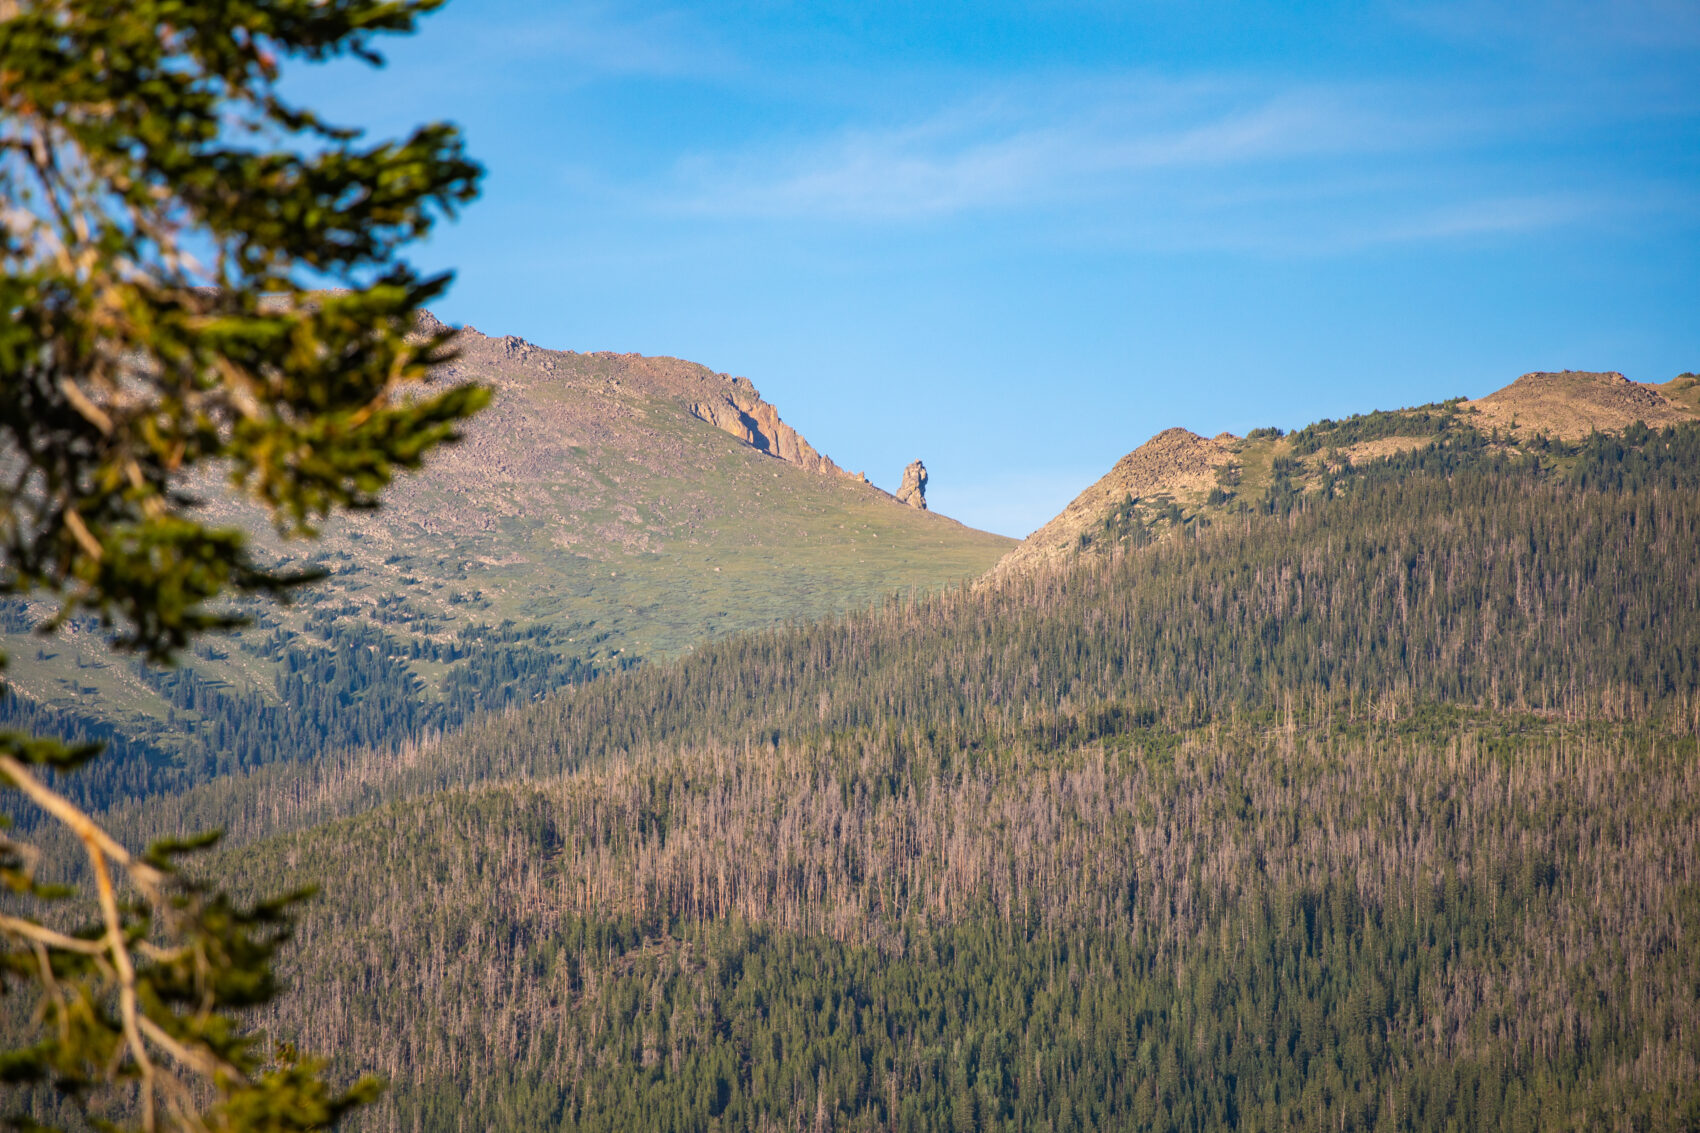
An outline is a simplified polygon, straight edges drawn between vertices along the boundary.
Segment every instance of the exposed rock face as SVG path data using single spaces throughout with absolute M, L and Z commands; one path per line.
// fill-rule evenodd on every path
M 896 495 L 898 501 L 920 510 L 927 510 L 925 496 L 928 474 L 923 462 L 917 459 L 905 468 L 901 485 Z
M 1694 418 L 1692 409 L 1672 399 L 1659 387 L 1632 382 L 1619 372 L 1562 371 L 1529 373 L 1488 396 L 1463 404 L 1479 415 L 1478 428 L 1512 430 L 1521 433 L 1545 433 L 1564 439 L 1579 439 L 1595 431 L 1618 431 L 1638 420 L 1656 428 Z
M 813 448 L 795 429 L 781 421 L 774 407 L 762 400 L 754 385 L 747 378 L 739 377 L 731 380 L 724 393 L 694 402 L 689 408 L 693 415 L 761 450 L 811 471 L 837 473 L 841 471 L 834 462 Z
M 576 387 L 592 373 L 601 381 L 589 383 L 592 394 L 623 396 L 623 392 L 661 396 L 681 404 L 691 415 L 772 456 L 813 472 L 846 475 L 832 460 L 816 450 L 768 404 L 748 378 L 715 373 L 704 367 L 672 358 L 610 353 L 582 354 L 548 350 L 515 335 L 490 337 L 468 325 L 460 328 L 453 343 L 462 358 L 439 372 L 444 377 L 475 374 L 499 390 L 527 388 L 530 382 L 519 375 L 532 369 L 557 374 Z M 415 333 L 424 337 L 450 329 L 428 310 L 419 312 Z
M 1064 557 L 1079 545 L 1081 534 L 1098 527 L 1113 510 L 1129 497 L 1201 495 L 1215 483 L 1215 470 L 1233 461 L 1238 438 L 1226 433 L 1210 440 L 1180 427 L 1163 431 L 1120 460 L 1111 471 L 1075 498 L 1062 512 L 1019 544 L 994 567 L 993 577 L 1014 570 L 1023 570 Z

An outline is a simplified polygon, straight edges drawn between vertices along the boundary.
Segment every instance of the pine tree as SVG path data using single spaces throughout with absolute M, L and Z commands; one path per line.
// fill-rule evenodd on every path
M 216 474 L 266 510 L 283 536 L 309 536 L 332 510 L 372 507 L 396 471 L 415 467 L 488 397 L 473 386 L 431 392 L 421 382 L 448 355 L 448 332 L 419 333 L 418 312 L 449 280 L 416 274 L 396 254 L 474 196 L 480 175 L 452 125 L 425 125 L 403 140 L 373 144 L 282 98 L 281 62 L 350 56 L 380 65 L 371 41 L 380 33 L 408 33 L 440 0 L 0 0 L 0 312 L 0 594 L 46 595 L 58 603 L 48 632 L 74 617 L 98 618 L 118 648 L 167 663 L 199 634 L 237 621 L 221 595 L 286 595 L 309 576 L 270 573 L 250 554 L 242 532 L 203 523 L 190 492 Z M 86 929 L 66 891 L 39 882 L 37 848 L 12 835 L 0 839 L 0 878 L 15 895 L 0 922 L 4 986 L 37 996 L 35 1042 L 0 1056 L 0 1077 L 62 1091 L 79 1109 L 121 1114 L 143 1129 L 320 1129 L 377 1092 L 372 1080 L 337 1093 L 312 1059 L 261 1047 L 238 1031 L 232 1012 L 273 998 L 272 958 L 289 933 L 294 893 L 244 906 L 178 870 L 180 856 L 212 841 L 196 835 L 132 853 L 57 790 L 58 778 L 98 755 L 98 747 L 10 733 L 0 737 L 0 781 L 68 829 L 83 849 L 94 899 Z

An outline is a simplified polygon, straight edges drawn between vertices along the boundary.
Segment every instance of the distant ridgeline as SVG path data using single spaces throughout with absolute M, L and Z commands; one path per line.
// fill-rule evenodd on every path
M 492 338 L 467 328 L 455 337 L 459 357 L 439 375 L 445 381 L 477 380 L 494 388 L 492 407 L 469 425 L 466 438 L 390 488 L 380 511 L 335 519 L 317 544 L 276 544 L 257 517 L 206 484 L 208 518 L 253 530 L 263 558 L 290 567 L 313 566 L 328 575 L 286 608 L 256 607 L 253 627 L 205 642 L 174 672 L 149 671 L 110 653 L 96 624 L 81 621 L 48 640 L 30 632 L 52 615 L 45 603 L 0 602 L 0 649 L 10 656 L 0 723 L 111 740 L 113 755 L 68 782 L 80 801 L 96 803 L 180 789 L 209 778 L 352 746 L 401 744 L 588 678 L 682 653 L 716 636 L 873 605 L 890 594 L 942 588 L 985 572 L 1014 542 L 912 507 L 839 469 L 782 419 L 751 382 L 676 359 L 551 351 L 512 336 Z
M 1619 433 L 1635 427 L 1666 427 L 1700 419 L 1700 377 L 1687 373 L 1659 386 L 1629 382 L 1621 373 L 1566 372 L 1526 374 L 1499 391 L 1475 401 L 1460 398 L 1416 408 L 1378 411 L 1337 421 L 1324 420 L 1288 435 L 1274 428 L 1252 430 L 1244 439 L 1226 433 L 1208 439 L 1178 428 L 1165 430 L 1130 454 L 1001 560 L 993 572 L 998 577 L 1073 555 L 1139 544 L 1202 519 L 1251 512 L 1271 513 L 1294 494 L 1318 493 L 1326 497 L 1345 484 L 1354 465 L 1379 464 L 1395 475 L 1405 464 L 1384 465 L 1387 458 L 1441 444 L 1487 445 L 1504 453 L 1542 453 L 1559 460 L 1568 449 L 1598 432 Z
M 1700 470 L 1700 426 L 1564 439 L 1483 430 L 1452 404 L 1222 443 L 1239 467 L 1220 482 L 1207 462 L 1180 516 L 1149 517 L 1139 498 L 1116 530 L 981 583 L 814 623 L 719 639 L 682 658 L 587 682 L 428 743 L 225 778 L 112 816 L 135 840 L 160 829 L 224 826 L 237 842 L 218 863 L 261 893 L 311 878 L 325 890 L 294 954 L 293 989 L 263 1025 L 392 1080 L 390 1096 L 362 1129 L 1206 1130 L 1695 1129 L 1700 1117 Z

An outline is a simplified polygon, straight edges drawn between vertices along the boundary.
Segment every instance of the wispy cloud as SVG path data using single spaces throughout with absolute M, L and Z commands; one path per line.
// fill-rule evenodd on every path
M 1553 227 L 1577 221 L 1616 206 L 1616 201 L 1602 201 L 1585 195 L 1556 192 L 1483 198 L 1428 210 L 1382 227 L 1372 235 L 1377 242 L 1409 241 L 1486 234 L 1507 234 Z
M 1072 89 L 1064 97 L 1028 98 L 1029 91 L 1005 92 L 941 110 L 917 121 L 882 127 L 852 127 L 824 140 L 729 154 L 694 155 L 679 163 L 677 207 L 702 213 L 749 216 L 811 216 L 859 219 L 926 218 L 969 210 L 1057 204 L 1116 194 L 1133 178 L 1164 171 L 1233 167 L 1380 148 L 1388 137 L 1387 125 L 1329 92 L 1303 90 L 1252 97 L 1215 84 L 1119 84 Z
M 961 215 L 1007 214 L 1155 248 L 1333 252 L 1378 244 L 1518 233 L 1577 223 L 1620 207 L 1616 189 L 1586 172 L 1543 187 L 1527 150 L 1546 120 L 1514 98 L 1487 100 L 1480 91 L 1378 84 L 1289 84 L 1215 79 L 1190 81 L 1123 80 L 1004 90 L 949 105 L 905 122 L 847 126 L 832 134 L 724 152 L 697 153 L 680 160 L 656 205 L 669 213 L 730 219 L 922 226 Z

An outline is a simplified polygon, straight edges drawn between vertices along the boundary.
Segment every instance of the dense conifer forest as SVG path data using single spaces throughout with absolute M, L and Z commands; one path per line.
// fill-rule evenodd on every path
M 1357 1130 L 1700 1130 L 1700 427 L 1510 447 L 1451 421 L 1443 404 L 1435 443 L 1308 482 L 1279 467 L 1264 495 L 1122 538 L 1061 568 L 704 646 L 679 661 L 597 678 L 408 742 L 349 747 L 304 765 L 262 761 L 108 815 L 133 841 L 164 829 L 223 826 L 231 844 L 213 864 L 257 895 L 310 878 L 323 887 L 290 958 L 293 991 L 257 1023 L 391 1080 L 389 1098 L 358 1123 L 366 1129 Z M 1374 420 L 1316 425 L 1304 444 L 1327 448 L 1403 426 Z
M 122 800 L 152 798 L 224 776 L 277 763 L 296 764 L 340 749 L 390 746 L 458 727 L 479 713 L 538 699 L 553 690 L 590 679 L 598 670 L 558 645 L 565 632 L 542 625 L 469 626 L 447 642 L 410 638 L 371 624 L 310 619 L 304 635 L 262 628 L 199 650 L 216 655 L 242 650 L 277 670 L 270 689 L 236 689 L 223 680 L 208 680 L 189 667 L 163 669 L 135 661 L 115 660 L 170 704 L 165 724 L 136 732 L 94 714 L 48 706 L 15 695 L 0 699 L 0 728 L 55 734 L 78 741 L 99 740 L 108 746 L 107 757 L 62 782 L 67 793 L 83 804 L 104 808 Z M 417 659 L 456 663 L 436 689 L 426 689 L 406 662 Z M 92 637 L 99 626 L 87 619 L 78 628 Z M 618 671 L 628 666 L 616 661 L 602 671 Z

